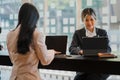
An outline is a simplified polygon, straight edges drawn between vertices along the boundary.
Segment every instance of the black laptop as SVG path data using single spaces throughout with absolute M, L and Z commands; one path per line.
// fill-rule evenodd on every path
M 65 35 L 56 35 L 54 36 L 46 36 L 46 41 L 47 49 L 55 49 L 56 51 L 60 51 L 62 55 L 63 54 L 66 54 L 67 42 L 67 36 Z
M 85 37 L 81 38 L 83 39 L 83 55 L 86 56 L 98 56 L 98 53 L 103 53 L 107 52 L 108 38 L 106 37 Z

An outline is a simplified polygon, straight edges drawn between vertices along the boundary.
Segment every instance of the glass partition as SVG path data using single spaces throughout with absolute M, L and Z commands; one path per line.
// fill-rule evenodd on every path
M 0 35 L 0 43 L 3 47 L 2 52 L 0 52 L 0 54 L 4 52 L 6 53 L 4 54 L 8 53 L 6 51 L 6 37 L 8 32 L 12 29 L 16 27 L 18 16 L 18 11 L 21 5 L 21 0 L 0 0 L 0 26 L 2 29 Z

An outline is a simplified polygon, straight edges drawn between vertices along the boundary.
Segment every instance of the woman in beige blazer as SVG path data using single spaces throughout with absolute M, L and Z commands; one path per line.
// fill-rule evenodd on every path
M 40 64 L 46 65 L 50 64 L 53 59 L 54 59 L 54 55 L 58 53 L 54 50 L 47 50 L 45 43 L 45 40 L 43 34 L 37 30 L 36 26 L 37 20 L 38 22 L 39 15 L 37 10 L 32 4 L 28 3 L 24 3 L 20 9 L 18 19 L 18 24 L 16 28 L 8 33 L 7 38 L 7 46 L 9 54 L 10 59 L 13 64 L 12 72 L 11 75 L 10 80 L 41 80 L 38 68 L 39 61 L 42 63 Z

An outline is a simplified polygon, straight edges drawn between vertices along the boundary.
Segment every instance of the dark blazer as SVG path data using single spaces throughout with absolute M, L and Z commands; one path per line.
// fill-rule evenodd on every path
M 79 51 L 83 49 L 82 38 L 82 37 L 86 37 L 86 32 L 85 28 L 81 28 L 83 29 L 76 30 L 74 34 L 73 33 L 73 38 L 70 46 L 69 49 L 70 54 L 79 54 Z M 95 36 L 104 36 L 108 37 L 107 32 L 105 30 L 98 28 L 96 28 L 96 33 L 97 35 Z M 111 52 L 111 49 L 109 43 L 109 39 L 108 41 L 108 45 L 107 52 Z

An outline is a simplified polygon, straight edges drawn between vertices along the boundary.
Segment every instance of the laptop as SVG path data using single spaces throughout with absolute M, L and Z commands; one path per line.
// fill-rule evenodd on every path
M 67 42 L 67 36 L 65 35 L 56 35 L 54 36 L 46 36 L 46 42 L 45 40 L 47 47 L 47 49 L 55 49 L 56 51 L 60 51 L 62 55 L 63 54 L 66 54 Z
M 106 37 L 85 37 L 81 38 L 83 39 L 83 55 L 86 56 L 98 56 L 98 53 L 103 53 L 107 52 L 108 38 Z

